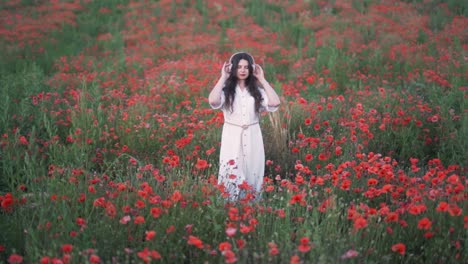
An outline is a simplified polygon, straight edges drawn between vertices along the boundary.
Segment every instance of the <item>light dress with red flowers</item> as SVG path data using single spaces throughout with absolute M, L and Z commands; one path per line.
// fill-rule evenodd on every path
M 224 107 L 225 99 L 224 91 L 221 95 L 221 104 L 216 106 L 210 105 L 214 109 L 219 109 L 223 110 L 224 122 L 221 141 L 220 158 L 219 156 L 220 165 L 218 179 L 218 184 L 224 185 L 225 190 L 229 195 L 231 199 L 237 199 L 241 193 L 241 190 L 250 190 L 259 193 L 262 187 L 265 167 L 265 155 L 262 134 L 259 123 L 259 115 L 255 110 L 255 101 L 246 88 L 243 90 L 237 85 L 233 105 L 232 111 Z M 279 107 L 272 107 L 268 106 L 268 98 L 263 88 L 257 88 L 259 89 L 263 99 L 261 103 L 260 112 L 271 112 L 276 111 Z

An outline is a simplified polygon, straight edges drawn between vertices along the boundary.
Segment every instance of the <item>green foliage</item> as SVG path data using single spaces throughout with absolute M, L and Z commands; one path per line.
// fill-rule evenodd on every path
M 450 18 L 446 16 L 443 9 L 437 8 L 436 8 L 432 14 L 431 12 L 429 24 L 431 30 L 436 31 L 442 30 L 445 26 L 450 20 Z
M 429 27 L 401 33 L 397 14 L 390 11 L 379 18 L 392 19 L 397 26 L 386 36 L 379 24 L 353 24 L 335 1 L 305 1 L 308 8 L 299 12 L 289 12 L 283 3 L 262 1 L 235 1 L 239 17 L 226 13 L 221 20 L 211 18 L 214 13 L 207 1 L 173 1 L 166 6 L 160 1 L 83 1 L 84 10 L 76 10 L 76 25 L 63 24 L 38 44 L 43 51 L 28 43 L 13 47 L 0 38 L 0 48 L 5 49 L 0 66 L 0 231 L 1 260 L 16 252 L 25 257 L 24 263 L 36 263 L 44 256 L 63 257 L 62 245 L 73 244 L 72 263 L 90 263 L 88 249 L 93 249 L 103 262 L 138 263 L 143 260 L 137 255 L 146 248 L 160 252 L 165 263 L 216 263 L 226 261 L 219 244 L 228 242 L 240 263 L 288 263 L 295 254 L 306 262 L 329 263 L 454 263 L 467 257 L 463 207 L 468 125 L 466 110 L 466 52 L 463 45 L 466 36 L 436 37 L 455 16 L 466 16 L 468 9 L 464 1 L 432 1 L 425 7 L 420 0 L 404 1 L 429 18 Z M 227 52 L 242 45 L 251 45 L 254 51 L 267 50 L 262 66 L 283 101 L 280 111 L 261 116 L 267 161 L 265 190 L 260 200 L 229 203 L 215 186 L 222 119 L 218 112 L 208 110 L 206 94 L 210 86 L 212 67 Z M 179 33 L 178 18 L 188 10 L 193 10 L 204 19 L 193 26 L 193 41 L 198 32 L 209 34 L 215 39 L 195 44 Z M 262 29 L 255 33 L 276 38 L 275 44 L 258 38 L 246 28 L 238 40 L 228 39 L 247 15 Z M 137 26 L 142 32 L 127 32 L 131 23 L 141 23 L 139 13 L 126 13 L 145 3 L 152 7 L 144 15 L 150 18 Z M 353 1 L 350 6 L 364 17 L 375 10 L 371 7 L 376 1 Z M 332 22 L 322 25 L 309 25 L 307 20 L 321 15 Z M 406 253 L 401 255 L 391 249 L 397 242 L 406 243 Z M 311 250 L 299 251 L 300 239 L 310 239 Z M 22 0 L 21 6 L 33 9 L 43 2 Z M 199 248 L 189 243 L 191 234 L 200 239 L 205 247 Z M 418 227 L 423 216 L 430 218 L 433 227 Z M 340 37 L 350 29 L 359 36 L 341 41 Z M 422 212 L 411 212 L 411 205 L 426 205 Z M 398 221 L 387 220 L 388 212 L 398 212 Z M 361 217 L 365 220 L 365 226 L 356 228 L 354 220 Z M 445 3 L 448 9 L 438 8 L 428 14 L 428 9 Z M 147 231 L 156 231 L 155 239 L 146 239 Z M 14 197 L 11 208 L 5 201 L 7 194 Z M 278 255 L 271 254 L 273 244 L 280 250 Z M 23 13 L 37 19 L 39 12 Z M 440 209 L 443 202 L 450 203 L 447 210 Z M 234 234 L 227 234 L 227 227 L 235 228 Z M 236 209 L 240 219 L 231 215 Z M 204 60 L 197 61 L 200 52 Z

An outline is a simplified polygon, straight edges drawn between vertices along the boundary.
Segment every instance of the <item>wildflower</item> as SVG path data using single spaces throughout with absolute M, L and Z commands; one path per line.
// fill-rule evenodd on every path
M 171 200 L 174 202 L 180 202 L 178 201 L 182 200 L 182 195 L 180 191 L 178 190 L 174 191 L 174 192 L 171 197 Z
M 226 251 L 227 250 L 231 250 L 232 248 L 231 244 L 228 242 L 221 242 L 218 247 L 218 249 L 222 252 Z
M 308 84 L 314 84 L 316 80 L 316 76 L 314 75 L 312 75 L 308 77 L 307 76 L 306 80 Z
M 362 217 L 359 217 L 354 220 L 354 227 L 357 229 L 361 229 L 367 227 L 367 221 L 366 219 Z
M 100 257 L 94 254 L 92 254 L 89 258 L 89 262 L 92 264 L 97 264 L 101 262 L 101 261 Z
M 223 253 L 224 258 L 225 256 L 225 263 L 233 263 L 237 262 L 238 259 L 236 257 L 233 251 L 231 250 L 225 250 Z
M 12 207 L 14 203 L 14 198 L 12 194 L 10 193 L 8 193 L 4 195 L 6 196 L 1 197 L 0 195 L 1 206 L 4 210 L 8 211 L 11 210 Z
M 188 239 L 188 244 L 191 245 L 192 245 L 196 247 L 202 249 L 203 247 L 203 242 L 198 238 L 194 236 L 190 235 Z
M 167 234 L 171 233 L 175 231 L 175 227 L 176 226 L 173 225 L 169 226 L 166 230 L 166 234 Z
M 51 258 L 47 256 L 43 256 L 40 261 L 40 264 L 47 264 L 51 263 Z
M 399 220 L 399 216 L 398 213 L 393 212 L 389 212 L 391 213 L 388 213 L 386 218 L 385 221 L 385 222 L 389 223 L 387 222 L 397 222 Z
M 421 219 L 418 223 L 418 229 L 422 229 L 426 230 L 430 229 L 430 228 L 432 224 L 432 222 L 428 219 L 430 218 L 425 217 Z
M 137 200 L 135 203 L 135 207 L 138 208 L 145 208 L 146 205 L 144 201 L 140 200 Z
M 276 244 L 274 242 L 270 242 L 268 243 L 269 249 L 269 254 L 273 256 L 276 255 L 280 254 L 279 253 L 279 251 Z
M 144 250 L 137 253 L 137 256 L 142 259 L 145 263 L 147 263 L 151 262 L 151 259 L 160 259 L 161 257 L 161 255 L 155 250 L 151 250 L 151 252 L 148 248 L 144 248 Z
M 391 248 L 392 251 L 395 252 L 400 253 L 398 254 L 404 255 L 406 250 L 406 248 L 405 244 L 401 243 L 396 243 L 398 244 L 394 244 Z
M 459 182 L 460 182 L 458 175 L 454 175 L 456 174 L 450 176 L 445 180 L 449 183 L 455 185 Z
M 249 226 L 245 225 L 241 223 L 240 227 L 240 231 L 241 233 L 246 234 L 252 231 L 254 229 Z
M 228 227 L 225 232 L 226 232 L 227 236 L 231 237 L 235 235 L 237 230 L 237 229 L 232 227 Z
M 433 237 L 434 235 L 434 233 L 429 231 L 425 233 L 424 236 L 426 239 L 429 239 Z
M 116 216 L 117 212 L 116 208 L 114 204 L 110 202 L 107 202 L 105 206 L 106 210 L 106 214 L 110 217 L 112 218 Z
M 134 166 L 135 166 L 139 163 L 138 162 L 135 158 L 131 158 L 127 161 Z
M 300 239 L 300 243 L 298 247 L 298 250 L 303 253 L 305 253 L 309 251 L 310 251 L 311 247 L 310 242 L 308 237 L 304 237 Z
M 205 169 L 209 167 L 209 165 L 207 161 L 203 159 L 198 159 L 197 162 L 198 163 L 194 166 L 198 169 L 201 170 Z
M 342 155 L 343 151 L 342 153 L 342 148 L 339 146 L 338 145 L 335 149 L 335 155 L 339 156 Z
M 141 224 L 145 223 L 145 219 L 144 217 L 139 215 L 140 216 L 136 216 L 134 220 L 134 224 Z
M 8 263 L 13 264 L 17 264 L 18 262 L 18 264 L 23 262 L 23 257 L 21 255 L 15 254 L 11 254 L 13 255 L 10 255 L 8 259 Z
M 156 233 L 155 231 L 151 230 L 149 231 L 147 231 L 145 232 L 146 236 L 145 238 L 147 241 L 151 240 L 155 237 Z
M 323 153 L 321 153 L 318 155 L 318 159 L 322 161 L 323 161 L 327 160 L 327 156 Z
M 28 145 L 29 143 L 25 136 L 20 136 L 19 140 L 21 145 Z
M 303 194 L 296 194 L 292 196 L 289 202 L 290 205 L 295 205 L 293 204 L 300 203 L 298 204 L 302 205 L 306 202 L 305 201 L 303 198 Z
M 349 250 L 341 256 L 341 259 L 347 259 L 356 257 L 360 254 L 355 250 L 351 250 L 353 249 Z
M 369 187 L 370 186 L 374 186 L 378 184 L 378 181 L 376 179 L 372 178 L 370 178 L 367 183 Z
M 300 257 L 296 255 L 293 255 L 290 259 L 290 264 L 299 264 L 300 262 Z
M 76 222 L 78 226 L 85 226 L 86 224 L 86 220 L 84 218 L 80 218 L 80 217 L 76 219 Z
M 461 208 L 460 208 L 455 204 L 450 204 L 448 208 L 448 211 L 451 216 L 460 216 L 462 212 Z
M 242 239 L 238 239 L 237 241 L 236 239 L 236 244 L 239 250 L 240 250 L 245 247 L 246 242 L 244 242 L 246 241 Z
M 73 246 L 70 244 L 66 244 L 62 245 L 61 249 L 64 254 L 68 254 L 72 252 Z

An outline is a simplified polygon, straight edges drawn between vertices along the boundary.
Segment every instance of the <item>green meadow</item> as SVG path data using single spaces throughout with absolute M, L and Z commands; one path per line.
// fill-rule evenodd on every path
M 234 0 L 223 1 L 183 0 L 76 0 L 72 1 L 0 0 L 0 263 L 465 263 L 468 258 L 467 169 L 468 13 L 468 3 L 456 0 L 340 0 L 268 1 Z M 266 155 L 264 182 L 260 201 L 248 195 L 237 201 L 229 201 L 217 181 L 220 141 L 223 122 L 222 112 L 209 107 L 207 96 L 219 78 L 223 63 L 236 51 L 248 51 L 264 69 L 267 79 L 282 98 L 278 112 L 262 114 L 261 123 Z

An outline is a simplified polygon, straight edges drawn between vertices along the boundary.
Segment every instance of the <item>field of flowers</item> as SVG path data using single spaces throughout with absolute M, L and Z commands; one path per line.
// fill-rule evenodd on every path
M 0 0 L 0 263 L 466 263 L 468 256 L 467 157 L 468 139 L 467 97 L 468 83 L 468 2 L 455 0 L 335 0 L 269 1 L 235 0 L 220 1 L 186 0 Z M 219 77 L 222 63 L 238 50 L 249 51 L 265 70 L 267 78 L 281 97 L 282 105 L 278 112 L 263 115 L 261 124 L 267 157 L 262 200 L 253 202 L 250 195 L 237 202 L 227 202 L 222 188 L 217 185 L 218 157 L 223 119 L 221 112 L 210 109 L 206 98 Z

